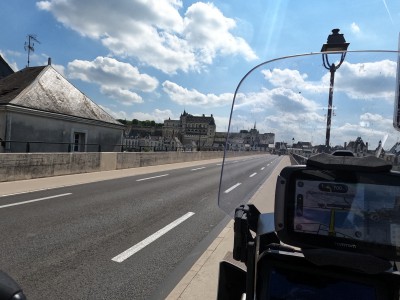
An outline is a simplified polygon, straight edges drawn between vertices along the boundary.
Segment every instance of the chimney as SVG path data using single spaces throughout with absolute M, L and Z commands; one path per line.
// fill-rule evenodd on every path
M 48 60 L 48 65 L 51 65 L 51 57 L 49 57 Z

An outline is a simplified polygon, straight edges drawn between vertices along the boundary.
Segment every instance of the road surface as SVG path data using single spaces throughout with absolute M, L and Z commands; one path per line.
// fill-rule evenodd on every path
M 12 276 L 21 286 L 29 299 L 160 299 L 166 296 L 172 286 L 165 285 L 180 279 L 170 277 L 183 272 L 176 272 L 185 260 L 188 268 L 201 253 L 201 244 L 204 249 L 209 245 L 203 242 L 213 230 L 225 218 L 225 214 L 217 208 L 217 195 L 221 165 L 214 163 L 197 166 L 66 187 L 0 197 L 0 224 L 2 240 L 0 247 L 0 268 Z M 247 182 L 232 190 L 235 194 L 255 189 L 268 175 L 278 160 L 277 156 L 264 156 L 241 158 L 224 167 L 234 181 Z M 245 177 L 253 179 L 244 181 Z

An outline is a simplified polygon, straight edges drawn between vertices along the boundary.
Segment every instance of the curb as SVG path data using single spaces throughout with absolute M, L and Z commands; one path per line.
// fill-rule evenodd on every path
M 219 270 L 219 262 L 223 260 L 226 255 L 226 250 L 232 248 L 233 240 L 233 221 L 232 219 L 222 231 L 181 280 L 171 293 L 168 295 L 167 300 L 201 299 L 216 299 L 216 294 L 218 283 L 218 281 L 214 274 L 218 274 Z

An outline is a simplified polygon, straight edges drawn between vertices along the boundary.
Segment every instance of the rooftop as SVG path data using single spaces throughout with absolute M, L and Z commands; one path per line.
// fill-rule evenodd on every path
M 14 73 L 13 69 L 9 66 L 9 64 L 5 61 L 1 55 L 0 56 L 0 79 L 4 78 L 5 77 Z
M 0 80 L 0 105 L 10 105 L 28 108 L 37 110 L 73 116 L 115 124 L 122 125 L 99 106 L 92 101 L 84 94 L 75 87 L 60 74 L 50 65 L 46 66 L 32 67 L 25 68 Z

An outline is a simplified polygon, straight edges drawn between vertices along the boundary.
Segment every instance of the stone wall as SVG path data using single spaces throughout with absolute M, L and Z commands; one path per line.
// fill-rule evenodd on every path
M 74 153 L 0 153 L 0 181 L 11 181 L 63 175 L 103 171 L 158 165 L 218 158 L 222 158 L 223 152 L 146 152 L 133 153 L 129 152 L 121 153 L 112 152 L 92 153 Z M 243 153 L 238 153 L 238 155 L 243 154 L 248 155 L 252 152 Z

